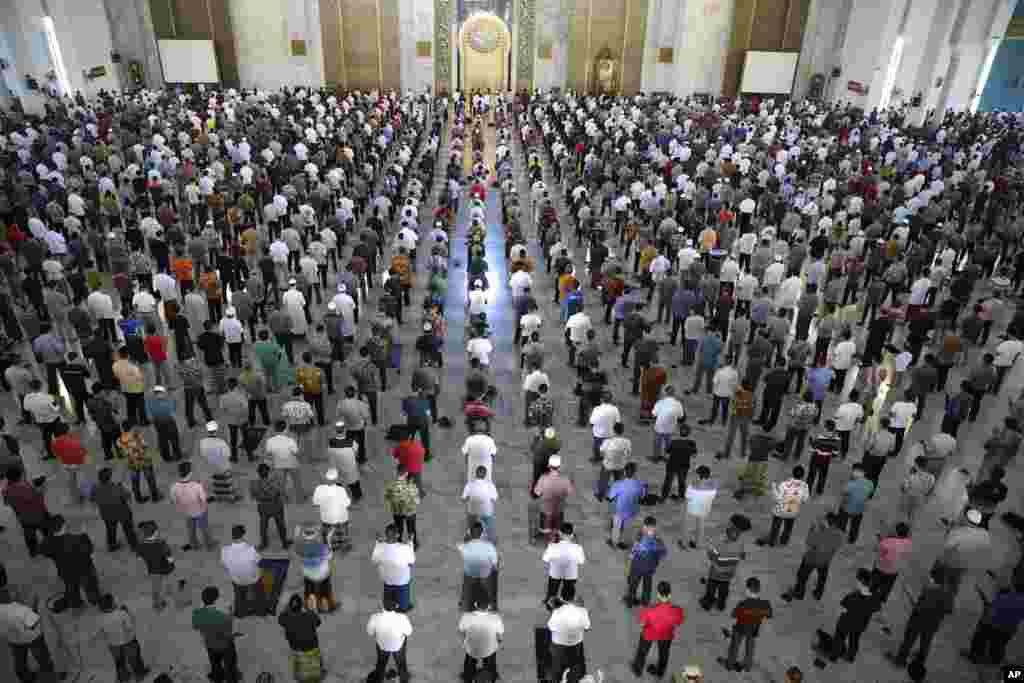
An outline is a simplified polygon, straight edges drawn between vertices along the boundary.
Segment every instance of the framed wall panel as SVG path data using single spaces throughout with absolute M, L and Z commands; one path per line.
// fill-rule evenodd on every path
M 321 0 L 320 14 L 321 30 L 321 41 L 323 53 L 325 82 L 329 85 L 339 86 L 345 89 L 346 83 L 344 56 L 344 48 L 342 32 L 343 0 Z

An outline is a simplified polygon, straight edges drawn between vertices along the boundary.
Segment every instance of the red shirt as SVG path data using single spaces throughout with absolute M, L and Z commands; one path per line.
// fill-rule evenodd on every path
M 168 359 L 167 348 L 164 338 L 158 335 L 149 335 L 144 340 L 144 348 L 146 353 L 153 362 L 160 363 L 164 362 Z
M 81 465 L 85 463 L 86 455 L 86 450 L 82 445 L 79 435 L 75 434 L 69 433 L 56 437 L 52 441 L 51 447 L 54 454 L 64 465 Z
M 42 522 L 48 516 L 48 510 L 43 494 L 30 483 L 24 480 L 8 485 L 2 497 L 14 510 L 19 519 L 27 519 L 36 523 Z
M 639 621 L 644 627 L 642 638 L 648 641 L 673 641 L 676 627 L 684 623 L 684 611 L 681 607 L 665 602 L 652 607 L 642 608 L 639 612 Z
M 406 469 L 411 474 L 420 474 L 423 470 L 425 450 L 420 441 L 409 439 L 400 442 L 397 447 L 393 450 L 393 455 Z

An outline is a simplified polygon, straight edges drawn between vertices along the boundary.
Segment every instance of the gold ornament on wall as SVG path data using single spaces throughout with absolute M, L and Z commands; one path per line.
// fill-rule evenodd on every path
M 291 56 L 307 56 L 307 46 L 305 40 L 290 40 Z
M 418 41 L 416 44 L 416 56 L 419 58 L 430 58 L 432 54 L 432 41 Z
M 553 43 L 546 41 L 540 43 L 538 47 L 538 58 L 542 60 L 549 60 L 553 59 Z
M 674 61 L 674 48 L 669 47 L 658 48 L 657 62 L 664 64 L 672 64 Z

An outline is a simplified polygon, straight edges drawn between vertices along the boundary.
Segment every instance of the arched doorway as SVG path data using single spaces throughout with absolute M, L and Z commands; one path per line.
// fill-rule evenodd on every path
M 502 92 L 507 89 L 508 69 L 508 58 L 511 47 L 511 34 L 504 20 L 492 13 L 474 13 L 464 22 L 459 34 L 459 46 L 462 58 L 461 63 L 462 68 L 461 81 L 463 90 L 470 92 L 477 90 L 489 90 L 493 92 Z

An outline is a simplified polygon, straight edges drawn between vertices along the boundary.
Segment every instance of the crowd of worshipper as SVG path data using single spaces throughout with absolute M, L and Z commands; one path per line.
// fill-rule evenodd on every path
M 1021 438 L 1024 403 L 1013 378 L 1024 320 L 1015 303 L 1024 275 L 1017 116 L 952 112 L 911 128 L 902 109 L 866 112 L 845 105 L 547 94 L 428 96 L 288 89 L 277 91 L 162 91 L 49 102 L 45 118 L 7 116 L 0 142 L 0 252 L 3 386 L 19 406 L 3 416 L 5 526 L 24 531 L 11 553 L 50 558 L 65 590 L 43 605 L 27 577 L 1 575 L 0 621 L 21 682 L 71 669 L 46 644 L 63 614 L 95 605 L 119 681 L 149 676 L 130 608 L 100 585 L 92 540 L 58 511 L 94 504 L 111 554 L 126 544 L 142 559 L 155 612 L 192 607 L 191 588 L 180 578 L 192 552 L 218 549 L 234 594 L 229 607 L 216 586 L 204 587 L 192 615 L 216 683 L 242 680 L 235 630 L 248 617 L 277 616 L 297 681 L 320 681 L 327 672 L 316 629 L 337 610 L 336 563 L 354 550 L 349 517 L 366 497 L 381 498 L 391 519 L 371 551 L 383 596 L 366 629 L 376 648 L 370 680 L 408 679 L 419 509 L 438 428 L 464 434 L 466 520 L 459 629 L 464 639 L 463 681 L 495 681 L 504 626 L 498 607 L 498 447 L 493 436 L 501 390 L 490 366 L 509 344 L 492 333 L 494 313 L 510 298 L 523 395 L 522 428 L 532 433 L 528 541 L 542 543 L 547 584 L 535 634 L 538 681 L 595 681 L 582 646 L 591 621 L 577 582 L 587 560 L 567 513 L 582 468 L 562 446 L 574 429 L 591 430 L 592 492 L 608 522 L 607 546 L 627 559 L 623 601 L 643 627 L 629 667 L 635 675 L 668 676 L 671 647 L 684 618 L 663 563 L 669 551 L 704 555 L 702 610 L 723 612 L 741 576 L 743 595 L 733 606 L 722 670 L 752 670 L 758 636 L 784 604 L 803 600 L 812 573 L 815 600 L 825 600 L 829 569 L 844 544 L 858 544 L 863 520 L 879 529 L 876 560 L 827 595 L 842 595 L 840 618 L 817 631 L 815 666 L 857 659 L 861 635 L 875 624 L 900 576 L 913 604 L 901 638 L 885 655 L 914 680 L 925 680 L 929 648 L 968 583 L 985 606 L 963 657 L 981 668 L 1000 664 L 1024 614 L 1024 566 L 1017 558 L 997 566 L 990 524 L 1003 524 L 1024 541 L 1024 519 L 1002 507 Z M 748 563 L 759 546 L 788 545 L 799 519 L 806 548 L 794 581 L 774 605 Z M 260 540 L 238 523 L 222 543 L 211 530 L 211 501 L 236 506 L 246 496 L 257 504 Z M 441 415 L 445 368 L 453 353 L 467 359 L 461 424 Z M 188 541 L 177 553 L 146 505 L 169 499 Z M 379 491 L 363 491 L 364 466 L 391 454 L 396 472 Z M 563 421 L 557 352 L 564 345 L 573 386 L 571 414 Z M 948 528 L 940 549 L 915 546 L 914 529 L 937 519 Z M 992 434 L 972 433 L 983 453 L 971 453 L 959 433 L 997 411 Z M 464 346 L 450 350 L 446 311 L 464 308 Z M 303 590 L 283 598 L 281 579 L 291 557 L 302 568 Z M 318 521 L 287 529 L 287 502 L 311 505 Z M 626 419 L 627 398 L 611 393 L 620 374 L 640 403 L 636 420 Z M 448 269 L 464 265 L 466 292 L 448 292 Z M 658 520 L 684 525 L 674 544 L 663 539 Z M 674 679 L 700 683 L 704 669 L 689 663 Z M 399 392 L 402 423 L 380 427 Z M 925 553 L 928 570 L 912 584 L 908 567 Z M 500 222 L 505 253 L 488 244 L 492 222 Z M 267 553 L 272 520 L 286 558 Z M 412 367 L 409 391 L 399 385 L 403 357 Z M 787 683 L 806 676 L 795 664 L 783 672 Z M 724 530 L 705 537 L 723 507 Z M 448 248 L 456 235 L 465 240 L 464 254 Z M 401 331 L 416 329 L 408 352 Z

